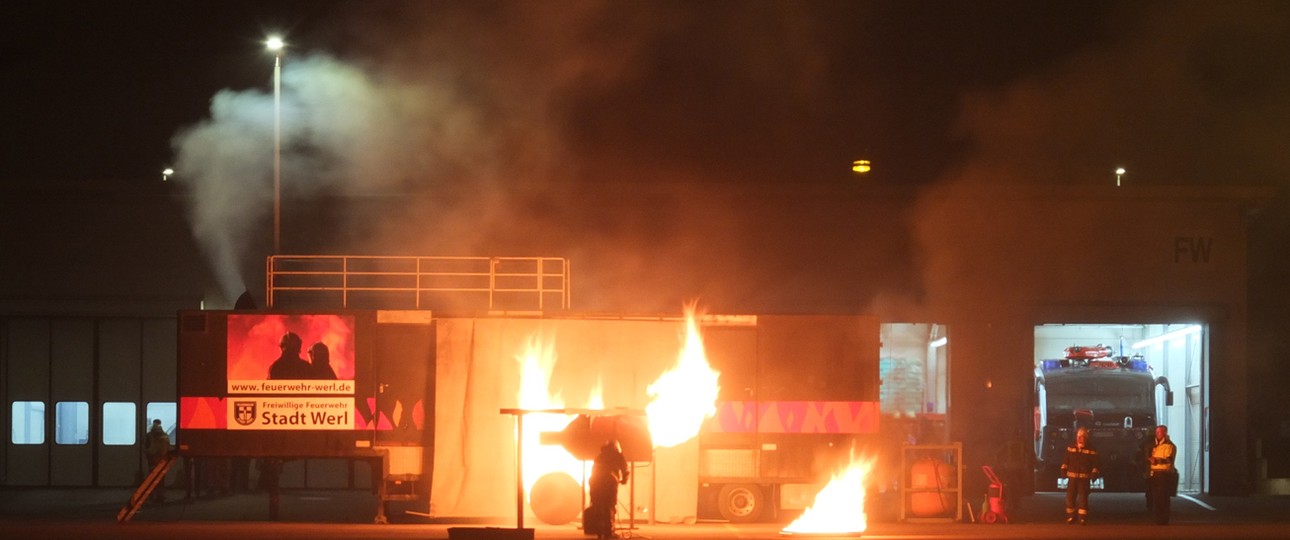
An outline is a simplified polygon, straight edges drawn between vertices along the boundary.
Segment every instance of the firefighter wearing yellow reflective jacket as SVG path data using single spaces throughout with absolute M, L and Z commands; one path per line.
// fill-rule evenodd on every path
M 1161 525 L 1169 524 L 1171 498 L 1177 482 L 1177 472 L 1174 466 L 1176 447 L 1169 438 L 1166 425 L 1156 426 L 1154 442 L 1147 457 L 1149 472 L 1147 491 L 1149 508 L 1153 511 L 1155 522 Z
M 1092 480 L 1096 479 L 1100 474 L 1098 453 L 1088 444 L 1088 431 L 1081 427 L 1076 433 L 1076 444 L 1068 447 L 1060 470 L 1067 480 L 1066 493 L 1066 522 L 1072 524 L 1085 524 L 1088 512 L 1088 499 Z

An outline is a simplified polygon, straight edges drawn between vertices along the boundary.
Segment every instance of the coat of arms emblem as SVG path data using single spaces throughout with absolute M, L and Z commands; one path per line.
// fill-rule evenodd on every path
M 249 426 L 254 422 L 256 414 L 257 404 L 255 401 L 234 401 L 234 418 L 237 423 L 244 426 Z

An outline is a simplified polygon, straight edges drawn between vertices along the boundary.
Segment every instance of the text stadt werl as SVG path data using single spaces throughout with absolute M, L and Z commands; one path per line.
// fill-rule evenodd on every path
M 350 411 L 338 414 L 321 411 L 307 413 L 303 412 L 297 412 L 290 414 L 278 414 L 271 412 L 264 412 L 261 416 L 261 424 L 267 425 L 348 425 Z

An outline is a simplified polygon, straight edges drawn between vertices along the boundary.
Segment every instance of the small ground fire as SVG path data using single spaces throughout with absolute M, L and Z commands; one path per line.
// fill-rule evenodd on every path
M 853 454 L 850 464 L 844 471 L 835 474 L 831 480 L 816 496 L 814 501 L 799 518 L 780 531 L 782 535 L 805 534 L 826 534 L 857 535 L 867 528 L 865 509 L 865 479 L 872 468 L 873 460 L 864 458 L 856 459 Z

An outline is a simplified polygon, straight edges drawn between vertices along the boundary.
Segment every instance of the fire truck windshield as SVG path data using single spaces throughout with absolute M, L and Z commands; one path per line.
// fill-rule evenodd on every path
M 1143 385 L 1141 381 L 1127 380 L 1086 379 L 1073 381 L 1064 381 L 1060 384 L 1049 383 L 1047 390 L 1047 403 L 1049 410 L 1060 411 L 1069 411 L 1077 409 L 1103 410 L 1152 409 L 1151 386 Z

